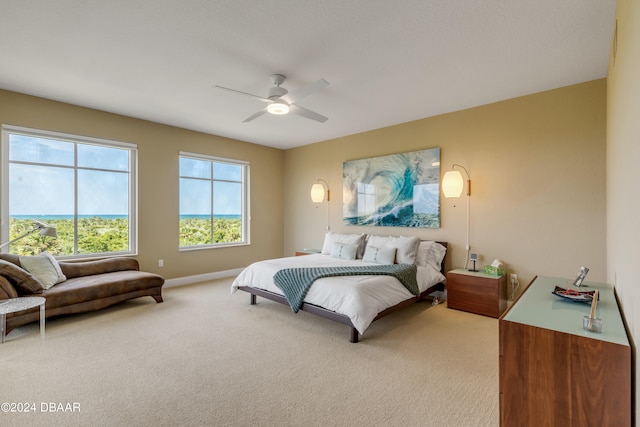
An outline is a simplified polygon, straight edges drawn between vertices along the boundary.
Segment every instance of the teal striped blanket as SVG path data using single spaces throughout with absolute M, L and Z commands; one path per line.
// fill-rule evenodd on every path
M 373 275 L 388 275 L 397 278 L 412 294 L 417 296 L 420 293 L 416 277 L 417 269 L 416 265 L 410 264 L 384 264 L 386 265 L 366 266 L 319 267 L 295 268 L 290 268 L 279 270 L 274 276 L 274 281 L 276 286 L 281 289 L 286 299 L 294 312 L 298 312 L 308 291 L 315 280 L 322 278 L 340 276 Z

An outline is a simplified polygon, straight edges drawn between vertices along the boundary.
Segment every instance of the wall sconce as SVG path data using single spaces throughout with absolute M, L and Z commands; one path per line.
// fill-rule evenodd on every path
M 327 181 L 322 179 L 318 179 L 316 183 L 312 185 L 310 194 L 313 202 L 317 204 L 323 202 L 325 197 L 325 193 L 326 191 L 327 209 L 327 224 L 326 229 L 330 231 L 330 208 L 329 204 L 330 200 L 330 190 Z
M 327 201 L 330 201 L 330 191 L 328 187 L 328 183 L 324 180 L 318 178 L 317 183 L 312 185 L 310 194 L 311 198 L 314 203 L 320 203 L 324 201 L 325 191 L 327 196 Z
M 21 239 L 37 231 L 40 231 L 39 235 L 43 236 L 57 238 L 57 228 L 48 225 L 42 222 L 38 221 L 34 221 L 33 226 L 34 228 L 15 238 L 4 243 L 0 244 L 0 248 L 1 248 Z
M 460 171 L 454 170 L 456 166 L 465 171 L 467 179 L 467 223 L 466 246 L 465 245 L 466 253 L 466 257 L 464 267 L 466 269 L 468 264 L 470 249 L 469 237 L 470 235 L 470 192 L 471 184 L 470 177 L 467 170 L 462 166 L 453 163 L 451 170 L 446 172 L 442 180 L 442 192 L 446 198 L 457 198 L 461 196 L 464 188 L 464 181 Z
M 446 172 L 443 178 L 442 185 L 442 189 L 443 193 L 446 198 L 456 198 L 461 196 L 463 190 L 464 184 L 462 175 L 459 171 L 453 170 L 456 166 L 464 170 L 467 177 L 467 196 L 470 196 L 470 179 L 467 170 L 463 167 L 454 163 L 451 170 Z

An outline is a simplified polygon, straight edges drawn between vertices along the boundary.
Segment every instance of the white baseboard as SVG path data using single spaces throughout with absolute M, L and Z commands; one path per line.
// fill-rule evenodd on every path
M 165 281 L 164 288 L 171 287 L 187 285 L 202 282 L 224 278 L 233 277 L 238 275 L 244 268 L 240 268 L 238 269 L 228 270 L 217 272 L 208 273 L 172 279 L 168 279 Z

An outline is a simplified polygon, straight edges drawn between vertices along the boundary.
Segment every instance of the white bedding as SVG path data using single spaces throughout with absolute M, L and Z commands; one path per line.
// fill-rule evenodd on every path
M 403 301 L 414 297 L 395 277 L 389 276 L 365 275 L 367 276 L 347 276 L 323 278 L 316 280 L 309 290 L 304 301 L 347 316 L 361 335 L 380 312 Z M 291 257 L 261 261 L 252 264 L 242 271 L 232 284 L 231 293 L 237 292 L 239 285 L 263 289 L 282 295 L 281 290 L 274 284 L 273 277 L 277 271 L 286 268 L 377 265 L 359 260 L 349 260 L 334 258 L 329 255 L 315 254 L 303 256 Z M 417 266 L 417 281 L 421 293 L 435 284 L 446 281 L 441 272 L 430 266 Z

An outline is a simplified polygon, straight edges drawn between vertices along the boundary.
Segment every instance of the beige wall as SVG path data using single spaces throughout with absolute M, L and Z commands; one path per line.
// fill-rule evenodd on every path
M 331 187 L 330 217 L 331 230 L 336 232 L 399 235 L 417 235 L 423 238 L 449 241 L 451 250 L 448 268 L 462 266 L 465 260 L 466 226 L 466 199 L 441 199 L 441 229 L 342 226 L 342 165 L 344 161 L 436 147 L 441 148 L 441 175 L 455 162 L 467 168 L 472 180 L 470 250 L 479 254 L 481 266 L 497 257 L 520 278 L 521 290 L 538 274 L 573 278 L 582 264 L 590 267 L 589 280 L 606 280 L 605 261 L 605 150 L 606 83 L 603 79 L 438 116 L 285 151 L 285 254 L 291 254 L 299 248 L 321 247 L 327 221 L 327 202 L 315 207 L 309 196 L 310 186 L 319 178 L 327 180 Z
M 640 200 L 638 188 L 638 165 L 640 161 L 640 78 L 640 13 L 640 4 L 631 0 L 619 0 L 616 13 L 617 29 L 617 41 L 614 33 L 609 67 L 607 109 L 607 280 L 614 284 L 624 311 L 633 342 L 637 345 L 640 341 L 640 283 L 638 269 L 640 262 Z M 640 379 L 638 374 L 636 353 L 636 389 Z M 636 392 L 636 409 L 640 404 L 640 395 Z
M 451 246 L 448 268 L 463 265 L 466 234 L 466 199 L 441 199 L 441 229 L 416 229 L 383 227 L 358 227 L 342 225 L 342 161 L 435 147 L 441 147 L 442 174 L 455 162 L 469 169 L 472 181 L 470 249 L 480 255 L 480 265 L 499 257 L 519 277 L 523 287 L 537 274 L 573 277 L 581 264 L 591 267 L 590 280 L 605 280 L 605 116 L 606 82 L 600 80 L 582 84 L 425 119 L 284 151 L 5 91 L 0 91 L 0 123 L 137 143 L 139 151 L 139 259 L 143 268 L 173 278 L 223 271 L 242 267 L 255 260 L 292 254 L 296 249 L 320 247 L 328 220 L 333 231 L 398 235 L 415 234 L 427 239 L 447 240 Z M 178 205 L 177 154 L 182 150 L 251 161 L 251 184 L 252 244 L 246 247 L 177 252 Z M 318 177 L 330 182 L 331 202 L 316 206 L 309 199 L 309 189 Z M 157 268 L 157 260 L 163 258 L 165 268 Z
M 284 151 L 205 134 L 43 99 L 0 90 L 0 123 L 122 141 L 137 144 L 139 152 L 138 159 L 139 227 L 139 261 L 143 269 L 161 274 L 168 279 L 223 271 L 242 267 L 255 260 L 281 256 L 283 248 L 283 197 L 282 188 Z M 180 150 L 251 162 L 251 199 L 251 245 L 247 246 L 178 252 L 178 154 Z M 164 268 L 158 268 L 158 259 L 164 259 Z

